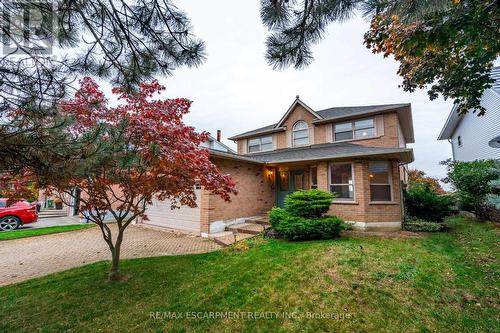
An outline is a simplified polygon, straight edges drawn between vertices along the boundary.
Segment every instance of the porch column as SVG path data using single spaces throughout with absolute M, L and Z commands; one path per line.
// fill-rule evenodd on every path
M 318 189 L 324 191 L 329 191 L 328 180 L 328 163 L 326 162 L 318 162 L 317 167 L 317 175 Z

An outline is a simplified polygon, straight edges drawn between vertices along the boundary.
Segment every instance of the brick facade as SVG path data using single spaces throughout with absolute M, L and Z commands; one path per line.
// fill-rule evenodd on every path
M 312 123 L 316 118 L 302 106 L 298 105 L 285 121 L 282 126 L 287 130 L 272 134 L 275 149 L 292 148 L 292 130 L 293 126 L 297 121 L 302 120 L 307 122 L 311 131 L 311 144 L 316 144 L 329 143 L 333 142 L 333 131 L 335 123 L 317 124 Z M 374 138 L 354 140 L 349 142 L 361 145 L 373 147 L 400 147 L 403 139 L 401 131 L 398 130 L 399 126 L 397 114 L 395 111 L 375 116 L 381 120 L 377 126 L 383 125 L 383 129 L 378 129 L 378 133 Z M 248 139 L 241 139 L 237 141 L 237 150 L 238 154 L 247 154 L 247 145 Z
M 210 194 L 208 191 L 202 191 L 201 205 L 201 232 L 205 233 L 209 232 L 209 226 L 211 222 L 228 220 L 259 215 L 267 212 L 275 205 L 275 194 L 273 185 L 265 176 L 265 168 L 261 165 L 235 160 L 212 158 L 213 162 L 217 165 L 221 173 L 230 175 L 236 183 L 237 195 L 232 195 L 230 203 L 223 201 L 219 196 Z
M 265 174 L 266 167 L 262 165 L 249 163 L 236 159 L 226 159 L 214 158 L 213 160 L 223 173 L 230 174 L 236 182 L 239 195 L 233 196 L 231 204 L 203 190 L 201 201 L 201 232 L 209 232 L 211 222 L 222 221 L 257 215 L 267 212 L 275 205 L 276 195 L 274 187 Z M 391 182 L 392 202 L 372 202 L 370 198 L 370 177 L 368 169 L 369 158 L 343 159 L 343 162 L 352 162 L 355 189 L 354 200 L 349 202 L 333 201 L 328 214 L 338 216 L 347 221 L 356 222 L 369 230 L 370 226 L 379 226 L 384 223 L 390 223 L 387 228 L 399 228 L 398 224 L 402 219 L 401 179 L 405 174 L 403 169 L 396 160 L 391 160 Z M 280 125 L 286 130 L 270 134 L 273 138 L 273 149 L 293 148 L 292 135 L 293 125 L 298 121 L 307 121 L 310 131 L 310 144 L 334 143 L 333 135 L 335 122 L 320 124 L 312 123 L 318 119 L 299 102 Z M 376 128 L 376 135 L 371 138 L 348 141 L 351 143 L 371 147 L 404 147 L 405 145 L 399 122 L 398 113 L 396 111 L 370 116 L 361 116 L 360 119 L 374 117 Z M 284 171 L 298 169 L 304 170 L 306 175 L 305 182 L 306 188 L 310 187 L 309 169 L 313 166 L 317 167 L 318 190 L 329 191 L 329 161 L 311 161 L 313 162 L 276 165 L 272 167 Z M 237 150 L 239 154 L 247 154 L 249 137 L 237 140 Z M 382 156 L 377 160 L 385 160 Z
M 370 181 L 368 169 L 369 160 L 358 160 L 352 161 L 353 165 L 354 185 L 354 200 L 347 202 L 335 201 L 327 214 L 338 216 L 347 221 L 367 223 L 366 224 L 377 222 L 402 222 L 401 192 L 399 167 L 397 161 L 392 161 L 391 182 L 392 201 L 387 203 L 377 202 L 378 203 L 371 202 L 370 195 Z M 318 188 L 325 191 L 329 191 L 328 176 L 328 162 L 322 162 L 318 164 Z

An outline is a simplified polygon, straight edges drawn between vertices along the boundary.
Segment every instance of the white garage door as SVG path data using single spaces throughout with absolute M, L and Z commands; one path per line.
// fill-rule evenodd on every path
M 147 224 L 198 233 L 200 232 L 200 214 L 201 190 L 196 188 L 195 192 L 197 197 L 197 207 L 193 208 L 186 206 L 181 206 L 181 208 L 172 210 L 170 206 L 170 201 L 160 201 L 155 199 L 152 204 L 147 207 L 146 213 L 149 220 L 143 222 Z

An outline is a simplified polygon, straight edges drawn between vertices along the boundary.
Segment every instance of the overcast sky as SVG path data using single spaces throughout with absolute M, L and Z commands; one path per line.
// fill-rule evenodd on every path
M 400 103 L 411 103 L 412 107 L 416 144 L 410 145 L 414 150 L 416 160 L 411 166 L 423 170 L 432 176 L 442 178 L 446 171 L 437 163 L 451 156 L 451 147 L 447 141 L 437 141 L 437 137 L 452 106 L 452 102 L 441 99 L 429 101 L 426 91 L 406 93 L 397 86 L 402 80 L 396 73 L 399 65 L 391 58 L 384 59 L 382 55 L 375 55 L 363 45 L 363 34 L 370 28 L 368 23 L 363 17 L 356 17 L 342 24 L 332 25 L 323 41 L 313 49 L 315 59 L 312 65 L 303 70 L 288 69 L 284 71 L 274 71 L 264 60 L 266 31 L 259 18 L 259 0 L 238 1 L 224 0 L 212 1 L 186 0 L 177 2 L 178 6 L 187 12 L 195 28 L 194 33 L 206 42 L 208 57 L 206 62 L 198 68 L 191 69 L 183 68 L 176 71 L 173 76 L 161 81 L 167 86 L 166 96 L 171 97 L 185 97 L 194 101 L 191 114 L 185 120 L 199 130 L 207 130 L 213 134 L 221 128 L 225 143 L 234 148 L 234 143 L 224 139 L 233 135 L 277 122 L 293 101 L 296 95 L 300 95 L 300 99 L 315 110 L 338 106 L 347 106 Z

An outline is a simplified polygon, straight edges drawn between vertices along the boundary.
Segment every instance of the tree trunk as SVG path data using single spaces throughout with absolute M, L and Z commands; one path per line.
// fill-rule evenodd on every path
M 112 253 L 112 263 L 111 268 L 109 274 L 109 280 L 113 281 L 117 281 L 121 280 L 120 265 L 120 254 L 119 249 L 117 252 L 116 247 L 115 249 Z
M 123 230 L 120 229 L 122 228 L 118 228 L 118 233 L 116 242 L 112 251 L 112 263 L 109 275 L 109 280 L 114 281 L 118 281 L 122 278 L 120 270 L 120 253 L 121 245 L 123 237 Z

